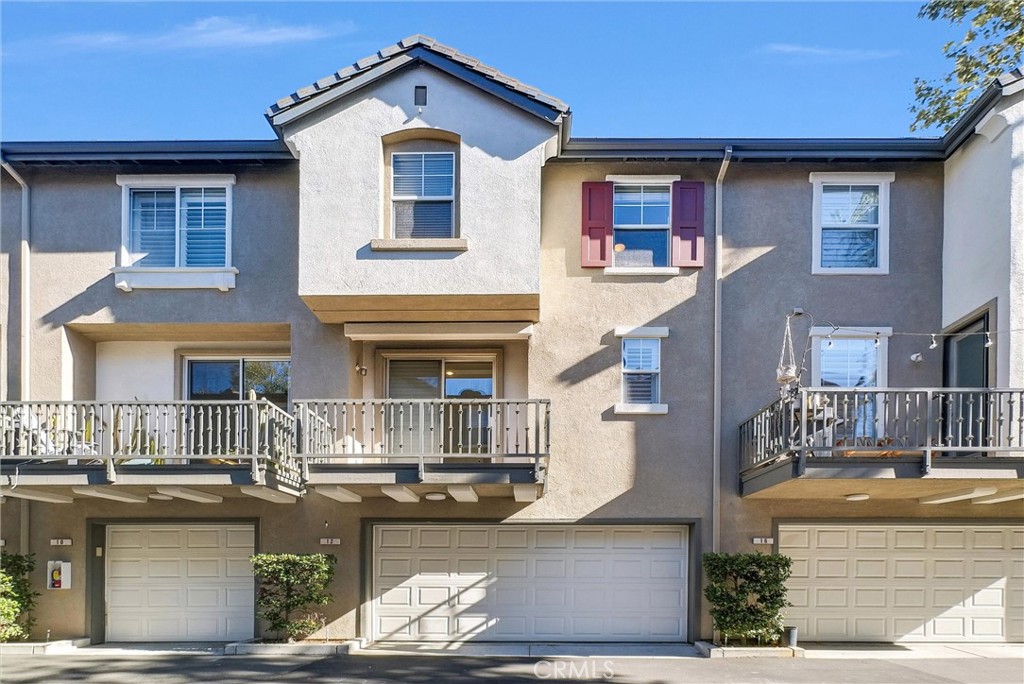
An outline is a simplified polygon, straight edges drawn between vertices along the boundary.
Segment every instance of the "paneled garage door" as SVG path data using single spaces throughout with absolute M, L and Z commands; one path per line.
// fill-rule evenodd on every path
M 426 641 L 686 641 L 688 529 L 678 526 L 419 525 L 375 525 L 373 537 L 372 636 L 375 640 Z
M 786 623 L 798 626 L 801 639 L 823 641 L 954 641 L 995 642 L 1024 640 L 1024 526 L 1012 525 L 952 524 L 779 524 L 779 552 L 793 558 L 793 572 L 789 584 L 789 599 L 794 605 L 787 610 Z
M 252 525 L 197 525 L 111 525 L 107 527 L 106 550 L 106 598 L 107 606 L 106 637 L 108 641 L 221 641 L 253 638 L 254 626 L 254 583 L 249 556 L 254 552 L 254 530 Z

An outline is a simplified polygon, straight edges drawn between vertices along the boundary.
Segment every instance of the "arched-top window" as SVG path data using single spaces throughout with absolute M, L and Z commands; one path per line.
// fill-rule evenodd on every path
M 382 137 L 385 166 L 385 184 L 386 192 L 384 236 L 393 239 L 443 239 L 459 237 L 459 192 L 458 188 L 459 138 L 456 134 L 436 129 L 415 129 L 395 132 Z

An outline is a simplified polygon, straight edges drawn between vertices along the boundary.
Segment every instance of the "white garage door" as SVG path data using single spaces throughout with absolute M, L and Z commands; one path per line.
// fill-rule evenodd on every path
M 249 556 L 254 552 L 254 530 L 252 525 L 198 525 L 111 525 L 107 527 L 106 550 L 106 637 L 108 641 L 222 641 L 253 638 L 254 626 L 254 582 Z
M 788 585 L 792 607 L 787 610 L 786 624 L 798 626 L 801 639 L 821 641 L 1024 641 L 1024 527 L 1017 525 L 951 524 L 780 524 L 779 529 L 779 552 L 793 558 L 793 573 Z
M 410 525 L 387 525 L 374 527 L 372 637 L 376 640 L 429 641 L 686 641 L 688 529 L 674 526 Z

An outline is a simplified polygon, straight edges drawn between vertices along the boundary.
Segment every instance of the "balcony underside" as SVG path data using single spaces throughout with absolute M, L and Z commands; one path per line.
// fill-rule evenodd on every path
M 415 463 L 389 463 L 382 464 L 310 465 L 306 484 L 379 485 L 457 484 L 476 485 L 490 485 L 508 487 L 519 484 L 538 484 L 543 479 L 534 464 L 499 463 L 455 464 L 440 463 L 419 465 Z
M 537 322 L 539 318 L 540 294 L 475 294 L 471 295 L 302 295 L 303 300 L 321 322 L 331 324 L 354 322 L 461 322 L 522 321 Z
M 910 456 L 867 458 L 807 458 L 802 465 L 797 457 L 783 456 L 770 463 L 745 471 L 741 478 L 741 496 L 758 499 L 842 499 L 850 493 L 868 493 L 874 498 L 913 499 L 937 495 L 954 490 L 983 485 L 996 486 L 999 494 L 1024 491 L 1024 457 L 961 457 L 933 458 L 926 474 L 924 456 Z

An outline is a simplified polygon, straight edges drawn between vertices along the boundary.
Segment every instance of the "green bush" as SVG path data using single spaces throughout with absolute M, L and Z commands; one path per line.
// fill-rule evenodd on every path
M 31 590 L 30 574 L 35 568 L 35 559 L 33 555 L 15 554 L 0 552 L 0 643 L 15 640 L 23 640 L 28 638 L 35 621 L 31 613 L 40 594 Z
M 318 554 L 299 555 L 293 554 L 256 554 L 250 558 L 255 575 L 260 581 L 256 600 L 259 617 L 267 622 L 271 631 L 290 641 L 306 637 L 324 626 L 325 622 L 323 616 L 309 609 L 313 606 L 327 604 L 334 599 L 326 590 L 333 577 L 337 560 L 334 555 Z
M 788 556 L 756 553 L 742 554 L 704 553 L 703 566 L 707 584 L 703 594 L 711 605 L 711 617 L 725 644 L 731 639 L 740 639 L 745 644 L 748 639 L 755 639 L 760 644 L 775 644 L 780 639 L 783 626 L 782 609 L 789 605 L 785 583 L 790 576 L 792 561 Z

